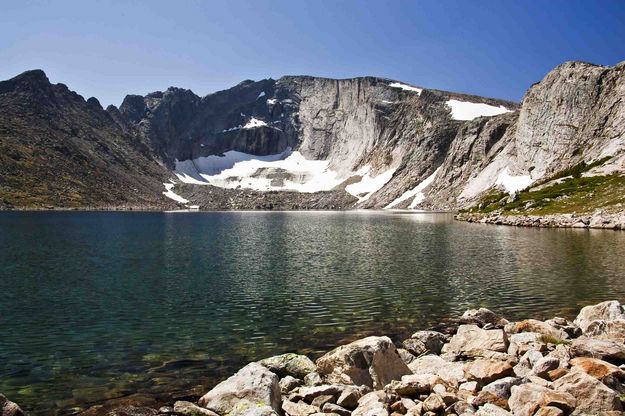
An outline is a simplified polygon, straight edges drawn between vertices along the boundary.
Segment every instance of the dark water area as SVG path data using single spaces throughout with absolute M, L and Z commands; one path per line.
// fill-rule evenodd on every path
M 625 297 L 625 232 L 590 230 L 527 229 L 460 223 L 445 214 L 362 212 L 95 213 L 81 212 L 0 212 L 0 391 L 35 414 L 66 414 L 105 400 L 139 395 L 166 399 L 173 394 L 199 393 L 249 361 L 288 351 L 304 352 L 314 357 L 340 343 L 368 334 L 389 334 L 396 340 L 471 308 L 485 306 L 511 318 L 572 316 L 583 304 Z

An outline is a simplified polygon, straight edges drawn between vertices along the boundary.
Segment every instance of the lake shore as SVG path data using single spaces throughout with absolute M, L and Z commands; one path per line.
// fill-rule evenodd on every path
M 583 307 L 573 322 L 559 316 L 546 320 L 528 319 L 512 322 L 485 308 L 468 310 L 461 317 L 444 322 L 428 330 L 418 331 L 401 343 L 394 343 L 387 336 L 370 336 L 338 347 L 313 361 L 305 355 L 285 354 L 250 363 L 203 395 L 196 401 L 188 397 L 157 408 L 129 398 L 91 407 L 79 413 L 86 416 L 154 416 L 158 415 L 253 416 L 364 416 L 479 415 L 483 416 L 532 415 L 622 415 L 625 396 L 625 309 L 617 300 Z M 17 405 L 0 396 L 1 416 L 20 416 L 24 414 Z
M 503 215 L 499 213 L 470 213 L 464 212 L 458 213 L 455 217 L 456 220 L 464 222 L 524 227 L 561 228 L 595 229 L 618 230 L 625 230 L 625 213 L 573 214 L 530 215 Z

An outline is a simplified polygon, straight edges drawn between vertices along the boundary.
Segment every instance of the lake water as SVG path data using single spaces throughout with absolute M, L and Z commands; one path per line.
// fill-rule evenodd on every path
M 471 307 L 486 306 L 510 318 L 571 316 L 581 305 L 625 296 L 625 233 L 610 231 L 525 229 L 454 222 L 450 215 L 349 212 L 98 213 L 64 212 L 12 213 L 0 213 L 0 391 L 35 414 L 70 414 L 77 408 L 119 397 L 163 398 L 201 392 L 248 361 L 287 351 L 301 351 L 314 357 L 339 343 L 368 334 L 389 334 L 397 340 L 446 317 L 454 317 Z

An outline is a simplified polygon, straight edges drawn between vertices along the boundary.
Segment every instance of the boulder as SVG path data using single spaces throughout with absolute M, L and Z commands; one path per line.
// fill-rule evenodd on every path
M 24 416 L 25 414 L 19 406 L 15 403 L 7 399 L 4 395 L 0 394 L 0 416 Z
M 288 375 L 281 379 L 279 383 L 280 387 L 282 393 L 285 394 L 302 385 L 303 381 Z
M 490 310 L 486 308 L 481 308 L 477 309 L 473 309 L 465 311 L 461 318 L 462 321 L 477 324 L 482 327 L 487 324 L 495 326 L 502 326 L 508 323 L 508 321 Z
M 599 380 L 603 379 L 607 376 L 615 376 L 620 379 L 625 379 L 625 372 L 617 366 L 602 360 L 588 357 L 578 357 L 570 361 L 571 367 L 572 365 L 574 369 L 577 368 Z
M 336 401 L 337 397 L 333 395 L 321 395 L 316 397 L 311 401 L 311 405 L 319 409 L 322 409 L 325 404 L 328 403 L 333 403 Z
M 585 334 L 592 321 L 612 321 L 625 319 L 625 313 L 620 303 L 616 300 L 607 301 L 594 305 L 590 305 L 582 308 L 579 313 L 574 322 Z
M 505 377 L 494 381 L 486 385 L 482 389 L 481 391 L 490 392 L 506 400 L 510 397 L 511 391 L 511 386 L 519 385 L 523 383 L 523 379 L 518 377 Z
M 336 403 L 340 406 L 351 410 L 355 409 L 358 405 L 358 400 L 364 395 L 360 389 L 353 386 L 347 386 L 342 392 L 339 396 Z
M 488 403 L 481 407 L 475 412 L 475 416 L 512 416 L 512 414 L 505 410 L 500 407 L 490 403 Z
M 574 395 L 577 399 L 575 414 L 585 414 L 589 412 L 608 411 L 621 411 L 622 407 L 617 393 L 593 377 L 579 370 L 573 371 L 553 382 L 554 389 Z
M 547 356 L 540 358 L 535 364 L 532 369 L 532 373 L 539 377 L 546 378 L 548 377 L 548 372 L 555 369 L 559 368 L 560 363 L 558 358 Z
M 300 355 L 292 353 L 288 353 L 261 360 L 259 363 L 278 375 L 281 379 L 286 376 L 291 376 L 295 378 L 302 379 L 308 374 L 316 371 L 316 366 L 309 358 L 304 355 Z
M 301 400 L 310 403 L 317 397 L 322 396 L 333 396 L 338 398 L 348 387 L 356 388 L 354 386 L 336 385 L 322 385 L 320 386 L 308 386 L 300 387 L 291 392 L 289 399 L 290 400 L 296 403 Z
M 483 356 L 487 351 L 506 352 L 508 347 L 508 340 L 504 331 L 499 329 L 485 330 L 475 325 L 461 325 L 458 329 L 457 333 L 451 338 L 450 342 L 443 347 L 443 352 L 450 353 L 460 356 L 476 357 Z
M 561 409 L 553 406 L 546 406 L 538 410 L 539 411 L 534 414 L 534 416 L 564 416 L 565 412 Z
M 570 353 L 572 357 L 592 357 L 607 361 L 611 361 L 620 362 L 625 361 L 625 344 L 611 340 L 607 340 L 587 338 L 579 338 L 572 341 L 570 348 Z
M 331 383 L 363 385 L 376 389 L 381 389 L 391 381 L 400 379 L 403 375 L 412 373 L 407 365 L 403 362 L 391 340 L 387 337 L 368 337 L 343 346 L 339 347 L 323 356 L 317 360 L 318 372 L 325 377 Z
M 576 400 L 574 396 L 565 391 L 555 391 L 543 386 L 532 383 L 528 383 L 511 387 L 511 395 L 508 401 L 510 409 L 515 416 L 533 416 L 541 407 L 551 406 L 560 408 L 568 412 L 575 408 L 576 404 Z
M 480 407 L 488 403 L 493 404 L 497 406 L 507 410 L 508 406 L 507 400 L 491 392 L 487 391 L 480 391 L 477 396 L 478 397 L 473 398 L 472 403 L 473 406 Z
M 379 391 L 375 391 L 364 395 L 358 402 L 358 407 L 352 412 L 352 416 L 389 416 L 386 404 L 386 397 L 383 392 Z
M 531 373 L 534 366 L 539 360 L 543 358 L 542 354 L 540 352 L 533 350 L 529 350 L 522 356 L 517 365 L 514 366 L 514 372 L 516 376 L 523 377 L 528 375 Z
M 284 400 L 282 403 L 282 408 L 287 415 L 292 416 L 308 416 L 313 414 L 317 412 L 317 408 L 304 402 L 305 401 L 300 401 L 296 403 L 289 400 Z
M 388 393 L 394 393 L 400 396 L 407 397 L 414 397 L 420 394 L 429 393 L 432 391 L 435 385 L 441 382 L 441 379 L 437 376 L 433 374 L 414 374 L 402 376 L 401 380 L 394 380 L 385 387 L 385 391 Z
M 337 414 L 341 416 L 350 416 L 352 412 L 336 404 L 332 403 L 327 403 L 323 405 L 322 409 L 323 413 L 332 413 Z
M 445 403 L 443 399 L 439 394 L 433 393 L 428 396 L 423 402 L 423 410 L 427 412 L 432 412 L 436 413 L 446 408 Z
M 198 406 L 193 403 L 186 401 L 178 401 L 174 403 L 173 412 L 180 415 L 189 416 L 219 416 L 218 414 L 208 409 L 203 408 Z
M 618 341 L 622 343 L 625 341 L 625 319 L 617 319 L 619 320 L 603 321 L 593 321 L 588 324 L 584 333 L 586 336 L 601 339 L 610 339 Z
M 413 354 L 420 355 L 425 353 L 440 354 L 443 346 L 448 340 L 448 336 L 436 331 L 418 331 L 413 334 L 410 339 L 405 341 L 405 342 L 413 340 L 414 345 L 412 349 L 407 347 L 405 348 Z
M 510 335 L 509 340 L 508 354 L 515 356 L 521 356 L 530 350 L 542 351 L 546 349 L 546 345 L 542 340 L 542 335 L 534 332 L 523 332 Z
M 320 375 L 316 372 L 314 372 L 307 374 L 304 378 L 304 384 L 307 386 L 318 386 L 323 384 L 323 381 Z
M 546 337 L 547 339 L 551 338 L 555 341 L 565 340 L 569 338 L 569 334 L 565 331 L 561 329 L 555 327 L 545 322 L 534 319 L 527 319 L 516 324 L 516 328 L 517 332 L 529 332 L 541 334 L 544 340 Z
M 281 413 L 281 394 L 278 376 L 263 366 L 257 363 L 250 363 L 235 374 L 219 384 L 199 400 L 200 405 L 221 415 L 231 413 L 246 414 L 251 407 L 257 412 L 259 407 L 268 407 L 277 413 Z
M 458 390 L 465 391 L 469 393 L 474 394 L 479 390 L 479 384 L 475 381 L 469 381 L 463 383 L 459 385 Z
M 408 365 L 416 359 L 417 359 L 417 357 L 405 349 L 403 348 L 398 348 L 397 351 L 400 357 L 404 363 Z
M 418 375 L 423 374 L 434 374 L 441 378 L 446 384 L 457 386 L 461 382 L 465 381 L 464 368 L 464 364 L 461 362 L 450 362 L 445 360 L 439 356 L 435 355 L 426 355 L 419 358 L 409 364 L 409 368 L 413 373 Z
M 467 380 L 473 380 L 483 384 L 492 382 L 497 379 L 511 375 L 513 372 L 513 368 L 510 362 L 485 359 L 478 359 L 474 361 L 466 363 L 464 367 L 465 376 Z

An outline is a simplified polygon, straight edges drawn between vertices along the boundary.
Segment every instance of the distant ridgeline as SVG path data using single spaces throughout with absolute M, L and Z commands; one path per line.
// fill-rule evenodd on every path
M 521 104 L 418 87 L 382 78 L 367 77 L 339 80 L 302 76 L 286 76 L 277 80 L 245 81 L 229 89 L 201 97 L 188 90 L 173 87 L 144 96 L 128 95 L 120 106 L 103 109 L 95 98 L 85 100 L 62 84 L 51 85 L 42 70 L 29 71 L 0 84 L 0 208 L 174 209 L 197 205 L 202 209 L 418 209 L 494 211 L 534 210 L 537 214 L 564 211 L 584 212 L 593 210 L 622 211 L 625 153 L 624 64 L 608 67 L 570 61 L 555 69 L 526 92 Z

